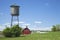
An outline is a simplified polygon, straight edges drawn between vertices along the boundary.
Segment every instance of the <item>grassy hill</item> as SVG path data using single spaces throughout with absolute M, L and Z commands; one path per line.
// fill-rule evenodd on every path
M 4 37 L 0 37 L 0 40 L 60 40 L 60 32 L 50 32 L 46 33 L 34 33 L 29 35 L 18 37 L 8 38 Z

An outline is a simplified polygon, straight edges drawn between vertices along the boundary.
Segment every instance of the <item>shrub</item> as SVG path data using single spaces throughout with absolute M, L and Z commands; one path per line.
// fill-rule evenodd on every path
M 19 25 L 15 25 L 10 28 L 7 27 L 7 28 L 3 30 L 3 33 L 5 37 L 13 37 L 11 36 L 17 37 L 21 35 L 21 31 L 22 29 L 23 28 L 19 27 Z
M 10 28 L 7 27 L 7 28 L 3 30 L 3 33 L 5 37 L 12 37 L 12 33 Z
M 18 26 L 20 25 L 14 25 L 11 29 L 11 31 L 13 35 L 13 36 L 17 37 L 20 36 L 21 32 L 21 30 L 22 28 Z

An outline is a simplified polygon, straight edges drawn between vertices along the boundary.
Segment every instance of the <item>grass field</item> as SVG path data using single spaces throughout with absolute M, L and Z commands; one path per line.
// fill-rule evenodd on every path
M 0 37 L 0 40 L 60 40 L 60 32 L 50 32 L 46 33 L 34 33 L 29 35 L 18 37 L 8 38 L 4 37 Z

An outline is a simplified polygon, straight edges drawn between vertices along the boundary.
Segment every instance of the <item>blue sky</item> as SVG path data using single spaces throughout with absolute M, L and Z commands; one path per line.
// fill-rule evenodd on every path
M 6 25 L 10 24 L 11 20 L 11 16 L 10 13 L 11 15 L 10 6 L 15 3 L 20 6 L 20 12 L 19 10 L 20 14 L 19 17 L 20 25 L 23 25 L 21 26 L 25 28 L 25 25 L 28 25 L 30 29 L 40 29 L 38 30 L 43 29 L 47 29 L 51 28 L 52 25 L 60 24 L 60 0 L 0 0 L 0 29 L 1 31 L 4 27 L 5 29 L 5 23 Z

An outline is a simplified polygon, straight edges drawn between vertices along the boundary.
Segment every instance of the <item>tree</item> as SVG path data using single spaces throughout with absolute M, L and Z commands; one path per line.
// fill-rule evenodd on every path
M 58 23 L 56 26 L 56 31 L 60 31 L 60 25 Z
M 60 31 L 60 24 L 56 24 L 58 25 L 53 25 L 52 27 L 52 31 Z
M 56 31 L 56 27 L 53 25 L 52 31 Z

